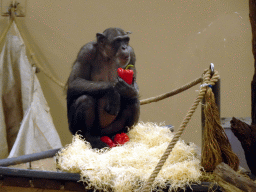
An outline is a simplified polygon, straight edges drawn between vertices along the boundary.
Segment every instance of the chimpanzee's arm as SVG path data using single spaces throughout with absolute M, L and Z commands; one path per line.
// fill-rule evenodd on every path
M 110 82 L 95 82 L 91 81 L 91 65 L 94 64 L 93 62 L 95 58 L 95 53 L 96 49 L 92 43 L 91 43 L 84 45 L 80 51 L 74 64 L 73 67 L 72 71 L 68 80 L 68 84 L 67 97 L 68 101 L 72 100 L 84 94 L 87 94 L 93 96 L 106 93 L 106 91 L 114 87 L 113 86 Z
M 80 77 L 78 77 L 68 84 L 68 95 L 71 94 L 75 97 L 85 94 L 89 94 L 89 95 L 93 96 L 106 93 L 109 89 L 113 88 L 113 85 L 109 82 L 95 82 L 84 79 Z
M 124 82 L 124 89 L 126 93 L 126 97 L 122 96 L 121 103 L 123 109 L 117 117 L 115 121 L 108 126 L 101 130 L 101 135 L 111 135 L 115 134 L 119 132 L 127 132 L 127 127 L 131 127 L 136 124 L 138 123 L 140 114 L 140 104 L 138 92 L 139 92 L 138 87 L 136 80 L 136 76 L 132 85 L 128 85 L 128 84 Z M 126 90 L 132 90 L 133 93 L 132 93 Z

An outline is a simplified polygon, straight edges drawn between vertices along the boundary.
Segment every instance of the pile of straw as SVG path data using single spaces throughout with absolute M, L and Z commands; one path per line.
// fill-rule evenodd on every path
M 84 182 L 87 189 L 100 189 L 106 191 L 110 191 L 111 188 L 114 191 L 140 191 L 143 185 L 149 177 L 173 137 L 173 135 L 169 129 L 152 123 L 138 123 L 128 134 L 130 141 L 124 145 L 115 147 L 110 149 L 108 148 L 102 150 L 92 149 L 89 143 L 83 140 L 79 135 L 75 135 L 71 144 L 62 149 L 57 156 L 58 162 L 58 168 L 64 171 L 81 174 L 81 180 Z M 153 184 L 153 188 L 164 188 L 168 185 L 171 185 L 170 190 L 173 189 L 183 188 L 192 183 L 199 182 L 199 178 L 201 175 L 200 159 L 196 153 L 197 149 L 194 144 L 187 145 L 184 141 L 180 140 L 175 146 L 164 166 L 155 180 Z

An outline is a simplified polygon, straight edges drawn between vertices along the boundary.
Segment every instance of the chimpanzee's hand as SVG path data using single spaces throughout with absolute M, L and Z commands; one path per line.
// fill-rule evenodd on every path
M 110 90 L 109 90 L 107 94 L 105 96 L 107 99 L 106 104 L 104 110 L 105 108 L 105 111 L 111 115 L 113 115 L 117 116 L 120 110 L 120 95 L 114 88 Z
M 118 77 L 117 76 L 117 81 L 115 85 L 115 89 L 117 90 L 120 95 L 126 98 L 130 98 L 132 99 L 137 97 L 138 95 L 138 93 L 134 86 L 132 85 L 127 84 L 122 78 Z

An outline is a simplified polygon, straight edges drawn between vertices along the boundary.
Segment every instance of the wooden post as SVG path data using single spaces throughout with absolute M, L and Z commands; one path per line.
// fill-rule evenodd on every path
M 256 0 L 249 0 L 249 16 L 251 25 L 252 33 L 252 50 L 254 57 L 254 70 L 255 68 L 253 79 L 251 83 L 251 103 L 252 101 L 251 111 L 252 125 L 256 124 Z

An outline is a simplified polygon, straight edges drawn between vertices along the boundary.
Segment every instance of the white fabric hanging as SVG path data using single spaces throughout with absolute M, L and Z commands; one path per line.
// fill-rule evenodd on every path
M 16 157 L 22 155 L 34 153 L 62 147 L 59 136 L 54 126 L 48 105 L 45 99 L 39 82 L 34 69 L 31 65 L 26 55 L 26 49 L 23 40 L 14 21 L 9 31 L 3 48 L 0 55 L 0 136 L 0 159 L 10 157 Z

